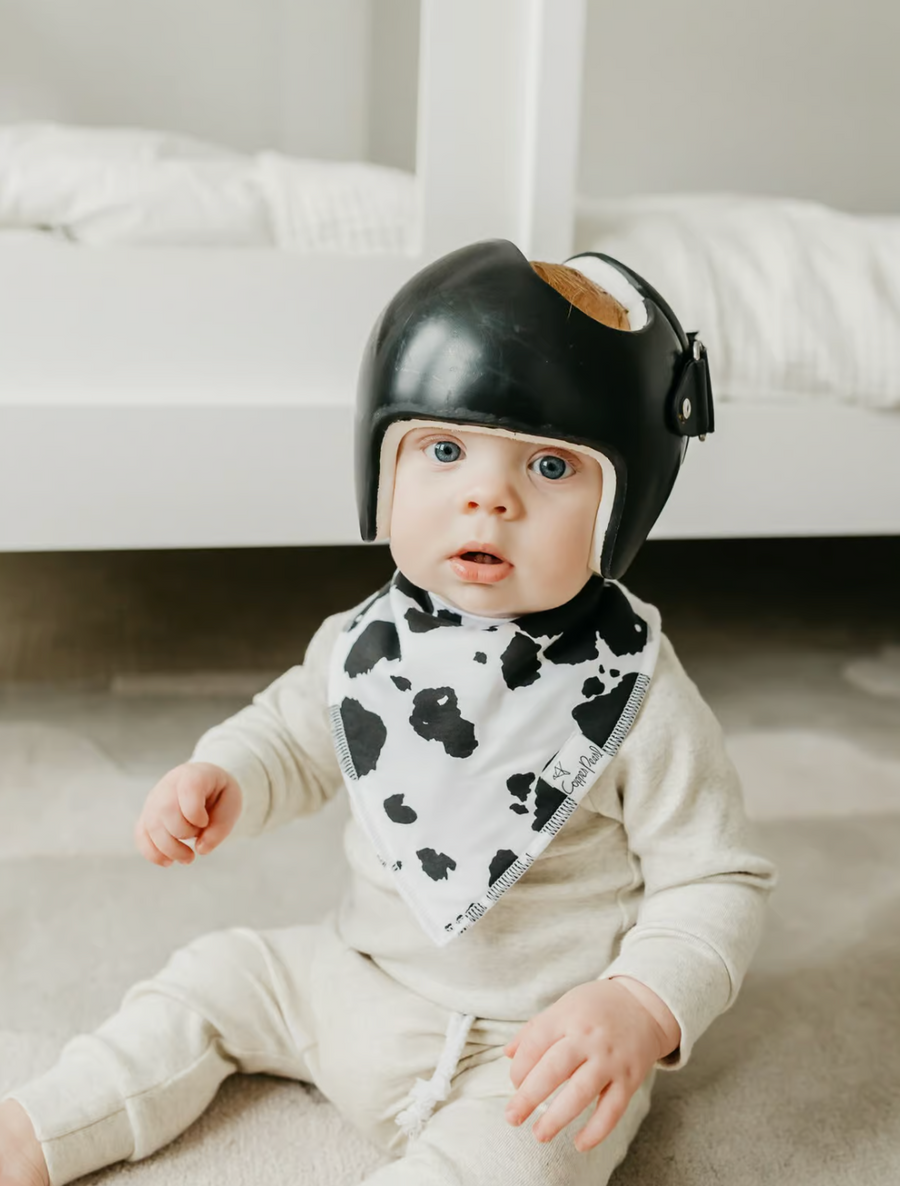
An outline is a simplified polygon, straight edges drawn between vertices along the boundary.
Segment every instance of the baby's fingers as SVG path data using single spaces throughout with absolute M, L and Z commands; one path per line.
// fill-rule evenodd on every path
M 149 861 L 162 867 L 167 867 L 172 864 L 172 860 L 163 854 L 152 841 L 143 825 L 140 823 L 136 826 L 134 835 L 137 848 L 141 854 Z
M 212 851 L 230 835 L 241 813 L 242 803 L 240 793 L 233 788 L 222 793 L 209 808 L 209 824 L 201 832 L 195 846 L 197 852 L 204 854 Z
M 620 1087 L 611 1086 L 601 1097 L 598 1106 L 588 1121 L 576 1136 L 574 1142 L 576 1149 L 580 1152 L 585 1152 L 597 1145 L 610 1134 L 626 1111 L 631 1095 L 627 1090 Z
M 519 1124 L 529 1116 L 538 1105 L 571 1076 L 574 1071 L 585 1061 L 585 1055 L 564 1040 L 558 1042 L 549 1049 L 523 1080 L 506 1108 L 506 1119 L 513 1124 Z
M 588 1062 L 581 1065 L 566 1085 L 553 1100 L 545 1113 L 535 1124 L 533 1130 L 534 1136 L 541 1141 L 548 1141 L 552 1139 L 572 1121 L 582 1114 L 591 1102 L 608 1087 L 609 1079 L 599 1071 L 596 1064 Z
M 523 1030 L 521 1028 L 512 1040 L 508 1042 L 504 1049 L 504 1053 L 507 1057 L 512 1059 L 516 1053 L 521 1039 Z
M 564 1032 L 546 1012 L 537 1015 L 528 1022 L 514 1039 L 515 1049 L 512 1064 L 510 1068 L 510 1078 L 514 1087 L 518 1088 L 546 1052 L 563 1036 Z
M 193 861 L 195 855 L 192 849 L 170 834 L 161 822 L 147 826 L 147 832 L 151 841 L 164 856 L 181 863 L 189 864 Z
M 206 827 L 209 822 L 209 815 L 207 809 L 207 782 L 188 765 L 184 765 L 176 772 L 180 777 L 176 785 L 177 807 L 185 822 L 193 827 L 192 836 Z

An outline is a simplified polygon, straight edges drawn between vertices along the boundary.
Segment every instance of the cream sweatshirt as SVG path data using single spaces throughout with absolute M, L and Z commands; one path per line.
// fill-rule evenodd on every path
M 777 879 L 773 865 L 752 850 L 738 776 L 726 752 L 721 728 L 663 634 L 656 671 L 637 718 L 617 754 L 569 820 L 530 869 L 477 924 L 443 948 L 436 947 L 421 930 L 352 813 L 343 840 L 351 874 L 335 919 L 344 942 L 369 956 L 395 980 L 448 1009 L 499 1020 L 525 1021 L 581 982 L 623 974 L 646 984 L 665 1002 L 681 1027 L 681 1044 L 659 1064 L 672 1069 L 685 1064 L 698 1037 L 734 1001 L 761 935 L 767 898 Z M 219 764 L 236 778 L 243 792 L 243 812 L 233 834 L 255 835 L 317 810 L 344 786 L 329 728 L 326 682 L 333 643 L 353 610 L 327 617 L 310 642 L 303 663 L 290 669 L 231 718 L 203 734 L 191 759 Z

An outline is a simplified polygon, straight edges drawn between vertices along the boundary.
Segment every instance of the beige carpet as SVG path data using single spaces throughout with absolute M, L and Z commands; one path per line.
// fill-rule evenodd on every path
M 736 1008 L 712 1026 L 685 1071 L 660 1076 L 655 1105 L 615 1186 L 740 1186 L 782 1182 L 794 1186 L 893 1186 L 900 1181 L 900 761 L 895 733 L 882 726 L 879 744 L 861 745 L 865 722 L 896 720 L 898 703 L 890 681 L 895 655 L 884 660 L 864 655 L 842 687 L 861 715 L 856 737 L 810 721 L 799 728 L 751 727 L 755 710 L 725 696 L 721 705 L 763 849 L 778 862 L 782 878 L 765 939 Z M 265 927 L 313 920 L 337 897 L 343 875 L 339 839 L 344 803 L 259 841 L 235 842 L 191 869 L 156 870 L 131 851 L 131 823 L 154 776 L 185 756 L 190 740 L 241 703 L 236 686 L 227 680 L 215 688 L 158 686 L 6 702 L 0 727 L 0 1093 L 48 1065 L 69 1034 L 94 1025 L 115 1008 L 126 986 L 160 967 L 174 947 L 209 929 L 238 924 Z M 226 1083 L 206 1115 L 173 1145 L 142 1164 L 115 1166 L 85 1181 L 105 1183 L 128 1180 L 136 1186 L 236 1186 L 258 1182 L 334 1186 L 361 1182 L 382 1160 L 316 1091 L 272 1077 L 236 1077 Z

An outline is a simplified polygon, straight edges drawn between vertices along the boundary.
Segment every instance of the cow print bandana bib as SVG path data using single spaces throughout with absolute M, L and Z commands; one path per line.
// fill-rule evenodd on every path
M 594 575 L 572 600 L 559 607 L 510 619 L 485 618 L 446 606 L 397 572 L 386 586 L 362 605 L 341 632 L 331 658 L 328 695 L 334 742 L 355 815 L 424 931 L 440 947 L 470 927 L 521 877 L 566 822 L 617 751 L 634 720 L 652 677 L 659 646 L 660 614 L 615 583 Z

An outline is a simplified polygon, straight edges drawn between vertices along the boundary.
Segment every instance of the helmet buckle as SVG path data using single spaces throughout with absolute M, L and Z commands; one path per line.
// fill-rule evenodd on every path
M 696 436 L 703 440 L 714 427 L 713 408 L 706 349 L 702 342 L 696 334 L 689 334 L 690 353 L 686 356 L 680 376 L 671 397 L 670 408 L 670 427 L 680 436 Z

